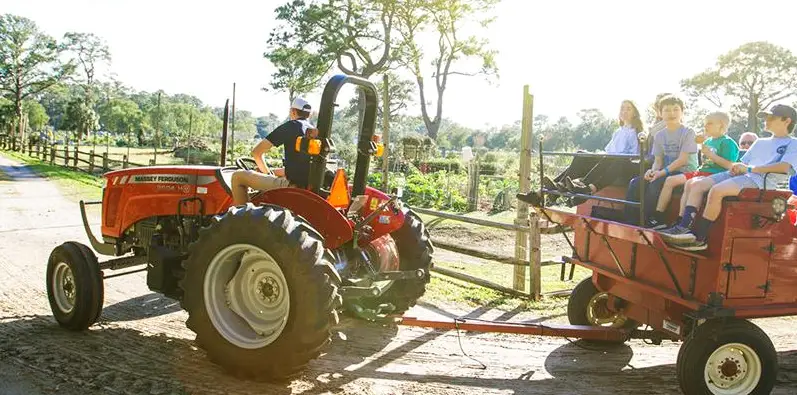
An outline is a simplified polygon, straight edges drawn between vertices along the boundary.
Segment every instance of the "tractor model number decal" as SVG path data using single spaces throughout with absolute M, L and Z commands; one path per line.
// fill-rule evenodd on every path
M 370 203 L 370 210 L 376 210 L 379 205 L 379 199 L 377 198 L 371 198 Z
M 681 329 L 681 327 L 675 323 L 665 319 L 664 321 L 663 319 L 663 329 L 667 330 L 676 334 L 676 335 L 680 335 Z

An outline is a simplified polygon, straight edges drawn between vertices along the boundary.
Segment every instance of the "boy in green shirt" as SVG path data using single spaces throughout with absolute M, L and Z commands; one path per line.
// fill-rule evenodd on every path
M 665 217 L 665 212 L 670 202 L 673 190 L 677 187 L 686 184 L 686 189 L 691 184 L 707 176 L 725 171 L 738 160 L 739 148 L 736 142 L 726 135 L 730 121 L 728 114 L 723 112 L 715 112 L 705 116 L 705 134 L 696 137 L 695 142 L 702 145 L 701 150 L 703 154 L 704 162 L 697 171 L 679 174 L 667 177 L 659 196 L 655 212 L 648 222 L 648 227 L 657 230 L 666 228 Z M 683 215 L 686 199 L 682 199 L 681 204 L 680 215 Z

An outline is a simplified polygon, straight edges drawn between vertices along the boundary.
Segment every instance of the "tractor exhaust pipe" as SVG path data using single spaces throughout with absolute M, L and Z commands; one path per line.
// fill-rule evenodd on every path
M 227 146 L 228 127 L 229 111 L 229 99 L 227 99 L 225 103 L 223 115 L 223 127 L 222 134 L 221 149 L 220 166 L 224 167 L 226 166 Z

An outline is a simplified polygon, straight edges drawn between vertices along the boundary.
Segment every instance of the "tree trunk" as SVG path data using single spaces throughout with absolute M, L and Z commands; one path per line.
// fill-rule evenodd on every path
M 759 109 L 759 104 L 758 97 L 755 93 L 751 93 L 749 105 L 748 110 L 747 128 L 749 132 L 755 133 L 757 136 L 759 133 L 759 122 L 757 116 Z

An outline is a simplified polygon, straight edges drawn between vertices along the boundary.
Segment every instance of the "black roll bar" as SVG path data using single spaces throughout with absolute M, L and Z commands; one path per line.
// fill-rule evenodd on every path
M 374 135 L 377 111 L 377 90 L 373 83 L 363 78 L 346 75 L 336 75 L 328 81 L 323 92 L 319 109 L 318 124 L 319 138 L 322 142 L 322 149 L 319 155 L 311 157 L 311 163 L 309 179 L 309 186 L 312 191 L 319 193 L 323 183 L 327 157 L 329 152 L 327 141 L 331 133 L 331 128 L 334 114 L 335 100 L 340 89 L 343 85 L 350 83 L 359 86 L 365 97 L 365 110 L 362 124 L 358 139 L 358 149 L 355 173 L 354 177 L 352 195 L 355 196 L 364 194 L 370 162 L 370 157 L 374 153 L 372 139 Z

